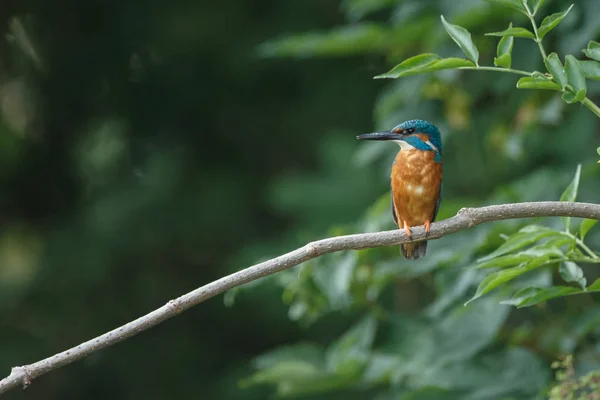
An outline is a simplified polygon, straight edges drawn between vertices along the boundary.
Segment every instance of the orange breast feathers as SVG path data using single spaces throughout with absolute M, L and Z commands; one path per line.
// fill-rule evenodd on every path
M 442 179 L 442 165 L 434 161 L 435 155 L 433 151 L 403 150 L 397 154 L 391 173 L 391 186 L 398 227 L 403 228 L 405 223 L 410 227 L 417 226 L 432 222 L 434 212 L 440 193 L 440 187 Z

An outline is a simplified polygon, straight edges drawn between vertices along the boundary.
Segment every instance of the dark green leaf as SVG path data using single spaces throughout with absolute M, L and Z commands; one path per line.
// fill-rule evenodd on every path
M 538 288 L 532 287 L 523 289 L 514 294 L 513 299 L 501 302 L 504 304 L 510 304 L 519 307 L 528 307 L 539 303 L 543 301 L 574 294 L 583 293 L 582 290 L 574 287 L 560 286 L 556 286 L 548 288 Z
M 587 60 L 581 61 L 580 59 L 579 64 L 583 73 L 586 78 L 594 80 L 600 80 L 600 63 L 596 61 Z
M 513 252 L 528 245 L 532 244 L 543 238 L 557 235 L 560 233 L 545 227 L 536 225 L 532 225 L 522 229 L 518 232 L 510 237 L 509 239 L 493 252 L 484 257 L 479 259 L 478 262 L 486 261 L 505 254 Z
M 589 219 L 584 219 L 580 225 L 579 231 L 580 239 L 584 239 L 586 235 L 589 231 L 598 221 L 599 220 Z
M 423 54 L 408 59 L 404 61 L 385 74 L 376 76 L 375 79 L 388 78 L 395 78 L 438 71 L 446 69 L 454 69 L 462 67 L 473 67 L 474 65 L 471 61 L 459 58 L 452 58 L 442 59 L 438 56 L 434 54 Z
M 321 263 L 320 267 L 315 269 L 312 274 L 314 282 L 327 299 L 330 308 L 334 310 L 341 309 L 350 305 L 353 301 L 352 295 L 350 291 L 354 271 L 358 261 L 357 252 L 333 253 L 325 256 L 320 259 Z
M 341 9 L 345 12 L 347 16 L 350 20 L 355 21 L 359 20 L 365 16 L 369 14 L 380 10 L 393 5 L 395 0 L 371 0 L 367 1 L 361 0 L 344 0 L 341 5 Z
M 326 32 L 314 32 L 302 33 L 271 40 L 260 45 L 259 50 L 260 55 L 264 57 L 305 57 L 324 56 L 328 57 L 335 56 L 359 54 L 378 51 L 385 47 L 390 33 L 387 29 L 379 25 L 371 23 L 358 23 L 353 25 L 339 27 Z
M 500 5 L 520 12 L 526 15 L 527 15 L 527 12 L 521 0 L 485 0 L 488 2 L 494 4 Z
M 326 354 L 327 362 L 327 368 L 341 375 L 353 376 L 360 372 L 366 365 L 368 361 L 368 353 L 373 343 L 377 328 L 377 320 L 371 315 L 365 317 L 357 324 L 345 333 L 344 335 L 331 345 Z
M 498 32 L 486 33 L 485 36 L 506 36 L 519 37 L 524 38 L 535 39 L 535 35 L 527 29 L 520 27 L 512 27 L 502 31 Z
M 279 362 L 276 366 L 264 369 L 256 373 L 244 383 L 245 385 L 261 383 L 278 383 L 283 380 L 299 380 L 318 376 L 322 372 L 312 364 L 299 360 L 290 360 Z
M 519 79 L 517 83 L 517 88 L 522 89 L 539 89 L 554 90 L 561 91 L 561 87 L 557 84 L 549 79 L 535 77 L 524 77 Z
M 544 259 L 532 259 L 521 266 L 513 267 L 495 272 L 487 276 L 479 285 L 474 296 L 465 304 L 468 304 L 475 300 L 488 293 L 499 286 L 510 281 L 523 274 L 548 263 L 548 261 Z
M 597 61 L 600 61 L 600 43 L 599 43 L 595 41 L 589 41 L 587 49 L 582 50 L 585 55 L 590 58 Z
M 435 362 L 441 365 L 447 365 L 468 359 L 476 354 L 494 339 L 508 316 L 510 309 L 497 303 L 497 299 L 490 297 L 469 305 L 465 308 L 456 308 L 442 320 L 436 330 L 437 335 L 441 340 L 436 346 L 436 353 Z
M 559 272 L 564 281 L 568 283 L 574 282 L 580 285 L 583 290 L 586 286 L 586 279 L 584 276 L 583 271 L 576 263 L 568 261 L 562 262 L 559 268 Z
M 547 69 L 552 75 L 556 83 L 560 86 L 563 91 L 567 84 L 567 77 L 565 71 L 561 62 L 557 54 L 552 52 L 544 61 Z
M 534 259 L 543 259 L 548 260 L 552 258 L 561 260 L 560 259 L 564 258 L 563 252 L 556 246 L 551 244 L 556 242 L 552 238 L 547 242 L 517 253 L 503 255 L 498 257 L 486 260 L 473 268 L 478 269 L 503 268 L 510 266 L 515 266 L 527 261 Z M 572 240 L 561 235 L 556 238 L 570 243 Z M 557 236 L 560 233 L 556 232 Z
M 403 361 L 400 357 L 387 353 L 373 352 L 363 374 L 362 380 L 371 384 L 382 384 L 388 381 L 393 371 L 398 369 L 399 365 L 401 365 Z
M 479 53 L 477 48 L 473 42 L 471 38 L 471 34 L 464 28 L 454 24 L 448 23 L 442 15 L 441 20 L 446 30 L 449 35 L 458 45 L 469 59 L 478 65 Z
M 484 259 L 484 261 L 477 264 L 473 268 L 479 269 L 500 268 L 504 268 L 510 266 L 514 266 L 520 264 L 525 261 L 527 261 L 534 257 L 534 256 L 522 253 L 515 253 L 513 254 L 508 254 L 497 257 L 490 259 Z
M 323 390 L 323 387 L 338 387 L 341 383 L 340 378 L 326 372 L 325 367 L 325 358 L 323 349 L 312 345 L 301 344 L 279 348 L 254 359 L 253 365 L 259 370 L 240 383 L 244 387 L 257 384 L 275 384 L 279 394 L 289 394 Z M 306 388 L 309 382 L 311 388 Z
M 553 14 L 544 18 L 541 25 L 538 29 L 538 35 L 540 39 L 541 39 L 564 19 L 570 11 L 574 5 L 571 5 L 568 9 L 562 12 Z
M 565 93 L 563 95 L 563 99 L 568 103 L 572 103 L 581 101 L 585 98 L 587 90 L 585 79 L 585 77 L 578 61 L 571 55 L 567 55 L 565 58 L 565 69 L 569 85 L 573 88 L 573 94 Z
M 497 56 L 494 60 L 494 65 L 500 67 L 509 68 L 511 67 L 512 59 L 511 53 L 513 48 L 514 38 L 513 36 L 505 36 L 500 39 L 497 48 Z M 509 29 L 513 28 L 512 27 L 512 23 L 509 24 Z
M 534 16 L 543 5 L 545 2 L 545 0 L 536 0 L 535 3 L 533 12 Z
M 573 179 L 562 194 L 559 201 L 573 202 L 576 200 L 577 196 L 580 178 L 581 172 L 581 164 L 578 164 L 575 174 Z M 561 217 L 564 226 L 566 231 L 570 231 L 570 226 L 571 218 L 569 217 Z
M 255 368 L 259 369 L 263 369 L 275 366 L 281 362 L 290 361 L 300 361 L 317 366 L 319 368 L 324 365 L 324 349 L 319 346 L 308 344 L 298 344 L 294 345 L 281 347 L 263 354 L 255 358 L 252 363 Z
M 426 386 L 441 387 L 458 391 L 463 390 L 463 396 L 455 392 L 451 399 L 474 400 L 513 400 L 526 398 L 531 399 L 535 398 L 534 393 L 539 392 L 547 385 L 547 367 L 534 353 L 517 346 L 510 346 L 509 349 L 495 351 L 491 354 L 476 355 L 465 362 L 452 363 L 441 366 L 434 365 L 427 369 L 433 372 L 426 371 L 418 377 L 419 386 Z M 399 400 L 398 396 L 385 400 Z M 470 337 L 469 332 L 465 331 L 465 338 Z M 475 323 L 473 327 L 482 325 L 483 321 L 479 324 Z M 531 396 L 523 396 L 524 393 L 531 393 Z M 441 400 L 438 396 L 431 400 Z M 480 300 L 472 305 L 480 304 Z M 407 400 L 402 396 L 400 400 Z

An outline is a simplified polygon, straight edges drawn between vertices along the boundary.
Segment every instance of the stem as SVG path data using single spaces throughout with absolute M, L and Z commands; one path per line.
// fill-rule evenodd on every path
M 600 107 L 599 107 L 592 101 L 588 98 L 586 96 L 582 102 L 589 110 L 593 112 L 596 116 L 600 118 Z
M 586 245 L 580 239 L 576 238 L 575 237 L 575 242 L 589 255 L 594 259 L 599 259 L 600 257 L 595 253 Z
M 523 1 L 523 4 L 527 12 L 527 16 L 531 22 L 535 36 L 535 41 L 538 45 L 541 54 L 545 62 L 547 57 L 546 53 L 542 44 L 542 40 L 539 36 L 536 23 L 534 17 L 536 13 L 532 13 L 527 3 L 527 1 Z M 587 97 L 581 102 L 600 119 L 600 108 Z M 576 92 L 571 88 L 569 88 L 574 94 Z
M 578 238 L 574 235 L 569 232 L 562 232 L 562 234 L 570 238 L 575 241 L 575 243 L 585 251 L 591 258 L 596 259 L 600 259 L 600 257 L 589 248 L 582 240 Z
M 538 45 L 541 54 L 544 60 L 546 60 L 547 56 L 542 44 L 542 41 L 539 36 L 536 23 L 535 22 L 534 15 L 530 10 L 528 6 L 526 1 L 524 1 L 523 4 L 525 6 L 529 20 L 530 20 L 532 25 L 535 37 L 535 40 Z
M 508 68 L 504 68 L 488 66 L 477 66 L 469 67 L 471 66 L 467 66 L 463 67 L 459 67 L 458 69 L 469 70 L 481 70 L 486 71 L 505 72 L 510 73 L 527 76 L 531 76 L 534 75 L 530 72 Z

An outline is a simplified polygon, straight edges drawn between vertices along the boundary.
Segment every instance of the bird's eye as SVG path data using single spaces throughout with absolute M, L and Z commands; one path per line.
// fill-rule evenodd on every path
M 415 132 L 415 128 L 409 128 L 407 129 L 406 130 L 405 128 L 404 133 L 409 134 L 411 134 Z

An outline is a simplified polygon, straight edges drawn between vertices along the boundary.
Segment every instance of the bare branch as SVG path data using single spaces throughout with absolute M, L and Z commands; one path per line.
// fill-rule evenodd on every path
M 309 243 L 300 248 L 275 258 L 255 265 L 217 280 L 188 293 L 141 317 L 122 326 L 72 348 L 32 364 L 13 368 L 9 376 L 0 381 L 0 394 L 20 385 L 26 387 L 36 378 L 48 372 L 71 363 L 126 339 L 152 327 L 208 299 L 233 288 L 297 265 L 322 255 L 343 250 L 354 250 L 401 244 L 409 241 L 403 229 L 373 233 L 355 234 L 324 239 Z M 586 218 L 600 220 L 600 205 L 585 203 L 557 202 L 535 202 L 498 205 L 475 208 L 465 208 L 460 210 L 457 215 L 449 219 L 432 224 L 429 239 L 434 239 L 487 222 L 508 219 L 553 216 L 565 216 Z M 413 240 L 423 239 L 425 233 L 423 227 L 412 228 Z

